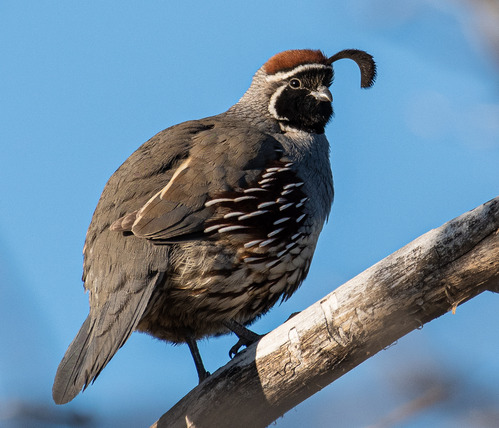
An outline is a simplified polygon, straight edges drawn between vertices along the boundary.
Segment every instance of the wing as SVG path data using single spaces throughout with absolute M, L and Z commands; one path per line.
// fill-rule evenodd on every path
M 125 342 L 136 327 L 144 312 L 155 287 L 164 281 L 169 259 L 169 247 L 157 247 L 142 239 L 131 236 L 125 236 L 110 229 L 111 223 L 124 214 L 138 209 L 160 188 L 171 179 L 175 169 L 188 155 L 192 141 L 192 137 L 206 128 L 201 122 L 187 122 L 159 133 L 133 153 L 108 181 L 97 206 L 88 230 L 84 250 L 84 266 L 83 279 L 90 296 L 90 313 L 63 357 L 56 374 L 53 389 L 54 401 L 59 404 L 68 402 L 97 377 L 116 352 Z
M 225 192 L 247 187 L 261 174 L 267 164 L 282 155 L 282 148 L 278 142 L 270 136 L 236 126 L 222 125 L 215 120 L 211 124 L 209 131 L 200 132 L 194 136 L 193 143 L 188 156 L 179 163 L 167 184 L 156 192 L 140 209 L 126 214 L 111 225 L 111 230 L 129 232 L 138 237 L 145 238 L 159 244 L 179 242 L 201 238 L 207 221 L 213 214 L 214 208 L 204 206 L 206 202 Z
M 202 230 L 202 226 L 211 213 L 203 206 L 206 201 L 206 182 L 201 181 L 198 186 L 199 179 L 205 173 L 204 168 L 196 167 L 192 154 L 178 165 L 168 183 L 151 197 L 140 209 L 127 214 L 113 223 L 110 229 L 114 231 L 132 232 L 135 236 L 152 240 L 156 243 L 168 243 L 177 242 L 188 239 L 194 239 Z

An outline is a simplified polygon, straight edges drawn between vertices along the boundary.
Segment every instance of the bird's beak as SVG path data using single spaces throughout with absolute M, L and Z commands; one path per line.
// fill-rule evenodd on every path
M 333 97 L 329 89 L 325 86 L 320 86 L 317 91 L 312 91 L 310 94 L 315 97 L 318 101 L 323 102 L 332 102 Z

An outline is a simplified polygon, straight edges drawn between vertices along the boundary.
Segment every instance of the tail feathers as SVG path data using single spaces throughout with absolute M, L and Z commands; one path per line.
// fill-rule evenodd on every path
M 53 397 L 56 404 L 64 404 L 69 402 L 83 389 L 93 382 L 118 350 L 126 341 L 138 324 L 145 310 L 155 286 L 162 278 L 162 274 L 158 273 L 146 286 L 138 287 L 138 283 L 128 289 L 136 289 L 135 293 L 124 293 L 109 299 L 97 314 L 91 312 L 83 324 L 78 333 L 66 352 L 57 370 L 52 391 Z
M 56 404 L 64 404 L 70 401 L 83 389 L 87 386 L 92 376 L 87 367 L 83 369 L 83 363 L 87 360 L 87 356 L 90 348 L 89 343 L 92 334 L 93 324 L 89 315 L 83 324 L 80 330 L 66 352 L 58 368 L 55 379 L 52 392 L 54 400 Z

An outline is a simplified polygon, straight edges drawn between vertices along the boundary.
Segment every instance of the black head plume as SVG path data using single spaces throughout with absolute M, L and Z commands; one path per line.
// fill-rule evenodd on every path
M 376 65 L 371 55 L 364 51 L 353 49 L 348 49 L 339 52 L 329 58 L 327 61 L 328 64 L 331 64 L 337 60 L 345 58 L 350 59 L 356 62 L 360 70 L 361 74 L 361 88 L 367 88 L 371 87 L 374 83 L 376 76 Z

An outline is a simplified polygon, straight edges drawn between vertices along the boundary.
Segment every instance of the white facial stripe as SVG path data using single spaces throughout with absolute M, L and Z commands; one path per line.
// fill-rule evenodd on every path
M 310 134 L 297 128 L 291 126 L 283 122 L 279 122 L 279 125 L 282 131 L 287 133 L 291 132 L 296 134 L 297 135 L 301 135 L 305 137 L 306 137 Z M 298 207 L 304 204 L 297 204 L 297 208 Z
M 324 69 L 331 68 L 331 66 L 315 63 L 310 64 L 304 64 L 294 68 L 292 70 L 285 72 L 279 72 L 275 74 L 266 76 L 265 78 L 267 82 L 272 82 L 285 80 L 297 73 L 307 70 L 316 69 Z M 268 109 L 271 115 L 277 120 L 281 121 L 285 121 L 290 120 L 285 117 L 279 116 L 276 110 L 275 105 L 276 101 L 279 96 L 287 86 L 287 83 L 279 87 L 270 98 L 269 105 Z
M 275 119 L 280 121 L 284 120 L 288 120 L 288 118 L 283 117 L 279 116 L 276 110 L 275 106 L 277 98 L 278 98 L 283 91 L 287 86 L 287 84 L 284 84 L 277 89 L 271 97 L 269 103 L 268 109 L 270 113 Z
M 294 68 L 292 70 L 284 72 L 278 72 L 278 73 L 266 76 L 266 82 L 272 82 L 279 81 L 290 77 L 297 73 L 307 70 L 314 69 L 327 69 L 332 67 L 330 66 L 321 64 L 313 63 L 311 64 L 304 64 Z

